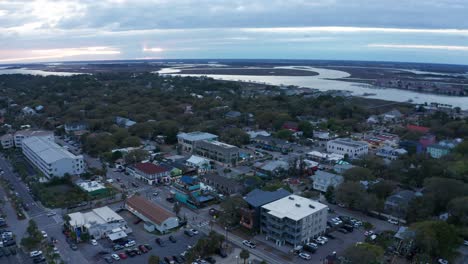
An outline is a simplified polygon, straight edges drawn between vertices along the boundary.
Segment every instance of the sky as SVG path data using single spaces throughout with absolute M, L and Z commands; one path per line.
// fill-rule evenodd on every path
M 468 0 L 159 0 L 84 0 L 80 1 L 14 0 L 0 0 L 0 64 L 57 61 L 136 59 L 323 59 L 346 60 L 396 61 L 468 64 Z

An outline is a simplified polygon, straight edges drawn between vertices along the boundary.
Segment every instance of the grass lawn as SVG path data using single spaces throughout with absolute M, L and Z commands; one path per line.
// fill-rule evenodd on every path
M 77 187 L 70 184 L 64 183 L 60 184 L 48 186 L 44 184 L 40 184 L 36 187 L 37 189 L 37 196 L 45 206 L 55 208 L 65 208 L 79 203 L 87 200 L 88 198 L 87 194 Z

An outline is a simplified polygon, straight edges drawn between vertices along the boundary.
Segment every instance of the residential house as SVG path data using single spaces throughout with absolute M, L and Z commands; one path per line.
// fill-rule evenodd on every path
M 260 176 L 268 176 L 273 177 L 271 176 L 276 176 L 289 169 L 289 163 L 285 161 L 281 160 L 270 160 L 263 163 L 255 163 L 254 166 L 256 169 L 256 174 Z
M 208 192 L 201 189 L 201 184 L 199 179 L 195 176 L 183 176 L 176 180 L 172 185 L 171 193 L 173 194 L 173 198 L 179 202 L 184 204 L 189 207 L 194 209 L 204 207 L 206 203 L 212 201 L 215 197 Z
M 126 200 L 125 204 L 125 208 L 139 218 L 144 221 L 144 228 L 149 232 L 157 231 L 164 234 L 175 228 L 179 226 L 179 220 L 174 213 L 162 207 L 156 203 L 150 201 L 140 196 L 134 195 Z
M 225 114 L 225 118 L 230 119 L 236 119 L 241 117 L 242 113 L 237 111 L 230 111 Z
M 126 128 L 128 128 L 138 123 L 128 118 L 118 116 L 116 117 L 115 118 L 115 123 L 119 126 Z
M 36 113 L 36 111 L 32 108 L 27 106 L 23 108 L 22 108 L 21 112 L 25 115 L 35 115 Z
M 241 208 L 241 217 L 240 224 L 248 229 L 252 229 L 256 230 L 260 228 L 261 214 L 261 206 L 275 201 L 281 199 L 290 195 L 291 193 L 284 189 L 281 188 L 275 191 L 264 191 L 260 189 L 255 189 L 248 193 L 244 198 L 245 202 L 248 204 L 248 208 Z
M 210 171 L 211 171 L 211 167 L 210 160 L 207 159 L 199 156 L 193 155 L 186 161 L 186 165 L 197 169 L 198 174 L 204 174 Z
M 242 192 L 244 190 L 244 186 L 243 186 L 238 182 L 236 180 L 221 176 L 217 174 L 207 174 L 200 177 L 200 179 L 206 184 L 210 186 L 215 188 L 217 191 L 223 194 L 230 195 Z
M 261 226 L 260 224 L 261 233 L 266 235 L 266 240 L 271 240 L 278 246 L 284 246 L 286 243 L 295 247 L 309 242 L 314 238 L 325 233 L 327 225 L 328 207 L 325 205 L 307 198 L 295 195 L 290 195 L 262 206 L 261 207 Z
M 434 158 L 438 159 L 444 156 L 449 154 L 458 144 L 462 142 L 462 139 L 457 139 L 453 140 L 445 140 L 438 142 L 438 143 L 427 146 L 426 151 L 432 158 Z
M 343 176 L 319 170 L 320 171 L 316 171 L 315 175 L 311 176 L 312 182 L 313 180 L 313 186 L 312 184 L 313 189 L 323 192 L 326 192 L 329 187 L 332 187 L 336 189 L 340 184 L 344 182 L 344 180 Z
M 411 201 L 416 197 L 416 193 L 414 191 L 406 190 L 401 190 L 403 191 L 399 191 L 392 195 L 387 198 L 384 204 L 384 212 L 397 218 L 405 219 L 407 214 L 407 211 L 409 207 Z
M 385 146 L 381 148 L 376 152 L 376 156 L 378 156 L 385 159 L 390 160 L 392 161 L 397 159 L 402 156 L 407 154 L 408 153 L 405 149 L 401 148 L 394 148 L 389 146 Z
M 15 147 L 14 146 L 14 136 L 11 134 L 6 134 L 0 137 L 0 142 L 2 146 L 3 149 L 7 149 Z
M 334 171 L 339 174 L 343 174 L 346 171 L 352 168 L 356 167 L 356 166 L 349 163 L 338 163 L 334 165 L 333 168 Z

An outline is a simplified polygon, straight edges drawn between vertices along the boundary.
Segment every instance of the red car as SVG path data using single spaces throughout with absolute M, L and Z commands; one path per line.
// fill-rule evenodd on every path
M 126 259 L 129 257 L 124 253 L 122 252 L 117 255 L 121 258 L 119 259 Z
M 148 251 L 148 250 L 144 245 L 140 245 L 139 248 L 140 251 L 144 253 L 147 253 Z

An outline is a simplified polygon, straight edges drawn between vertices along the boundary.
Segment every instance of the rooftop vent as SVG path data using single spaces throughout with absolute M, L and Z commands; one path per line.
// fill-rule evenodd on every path
M 297 207 L 301 207 L 301 205 L 296 203 L 295 206 Z
M 315 209 L 315 207 L 311 204 L 308 206 L 313 209 Z
M 290 196 L 289 197 L 288 196 L 289 200 L 294 200 L 294 197 Z

